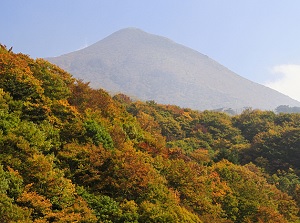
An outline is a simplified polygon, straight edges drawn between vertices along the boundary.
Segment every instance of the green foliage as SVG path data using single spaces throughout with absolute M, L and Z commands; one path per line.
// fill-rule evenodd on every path
M 270 111 L 264 111 L 247 109 L 240 115 L 235 118 L 235 126 L 236 126 L 242 131 L 242 135 L 248 140 L 251 142 L 253 139 L 258 133 L 267 131 L 271 128 L 273 127 L 273 123 L 275 118 L 275 113 L 274 113 Z
M 258 133 L 253 140 L 252 146 L 247 150 L 243 152 L 245 152 L 244 156 L 246 156 L 247 160 L 251 161 L 264 168 L 272 174 L 281 169 L 283 170 L 287 170 L 291 168 L 299 169 L 300 149 L 300 128 L 286 127 L 285 128 L 271 129 L 269 131 Z M 262 162 L 262 160 L 266 160 Z
M 42 84 L 41 85 L 44 90 L 44 95 L 49 98 L 57 100 L 65 99 L 69 97 L 71 93 L 70 88 L 69 88 L 72 82 L 73 84 L 74 80 L 70 74 L 69 74 L 58 67 L 42 59 L 37 59 L 34 64 L 33 62 L 29 65 L 34 76 L 40 80 L 42 80 Z
M 22 178 L 15 172 L 12 171 L 14 170 L 8 171 L 4 171 L 3 167 L 4 166 L 0 165 L 0 218 L 1 222 L 11 222 L 15 221 L 29 220 L 28 218 L 29 214 L 30 213 L 25 210 L 24 210 L 15 204 L 14 203 L 14 199 L 20 195 L 22 191 L 23 186 L 22 183 Z
M 258 213 L 260 209 L 272 209 L 274 213 L 282 218 L 287 218 L 288 220 L 292 220 L 297 219 L 298 209 L 295 203 L 292 199 L 282 192 L 276 189 L 276 187 L 268 184 L 266 180 L 259 171 L 252 165 L 244 167 L 240 166 L 236 166 L 226 161 L 221 162 L 213 166 L 214 170 L 220 175 L 221 179 L 226 181 L 230 187 L 232 191 L 232 197 L 236 199 L 236 204 L 234 208 L 236 209 L 236 215 L 232 216 L 230 213 L 231 218 L 236 219 L 235 222 L 245 222 L 247 219 L 252 218 Z M 277 201 L 278 197 L 282 197 L 281 201 Z M 270 221 L 272 219 L 265 219 L 266 221 Z M 227 206 L 227 203 L 223 204 Z M 254 170 L 256 172 L 251 172 Z M 230 206 L 232 203 L 230 201 Z M 224 210 L 228 210 L 227 208 Z M 231 208 L 229 210 L 233 210 Z M 288 210 L 287 212 L 286 207 Z
M 107 222 L 105 223 L 114 222 L 119 222 L 120 219 L 122 214 L 122 211 L 118 203 L 109 197 L 104 195 L 96 195 L 88 193 L 83 187 L 78 187 L 77 190 L 78 195 L 82 196 L 87 202 L 90 207 L 91 208 L 92 208 L 98 220 L 98 222 Z
M 104 127 L 103 127 L 95 121 L 93 120 L 88 120 L 84 122 L 84 127 L 86 132 L 84 136 L 90 138 L 93 144 L 97 146 L 101 144 L 102 144 L 104 148 L 109 149 L 113 149 L 114 147 L 112 139 L 109 134 L 105 129 Z

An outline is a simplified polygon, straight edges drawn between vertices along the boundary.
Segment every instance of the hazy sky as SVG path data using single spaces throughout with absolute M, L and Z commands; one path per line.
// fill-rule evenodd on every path
M 150 33 L 164 36 L 207 55 L 236 73 L 253 81 L 270 86 L 300 101 L 300 0 L 168 0 L 15 0 L 0 0 L 0 42 L 8 47 L 13 46 L 13 51 L 27 54 L 34 58 L 56 56 L 80 49 L 98 41 L 120 29 L 128 27 L 136 27 Z

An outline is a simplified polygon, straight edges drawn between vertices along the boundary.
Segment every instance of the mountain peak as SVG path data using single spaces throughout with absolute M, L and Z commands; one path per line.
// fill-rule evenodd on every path
M 117 31 L 108 36 L 102 40 L 99 41 L 91 46 L 97 45 L 98 43 L 101 44 L 105 42 L 109 44 L 109 42 L 118 43 L 122 43 L 131 45 L 144 44 L 159 44 L 157 45 L 166 44 L 173 44 L 175 43 L 171 40 L 165 37 L 148 33 L 138 28 L 130 27 L 129 28 L 125 28 Z
M 127 27 L 129 28 L 124 28 L 113 33 L 106 38 L 110 37 L 109 38 L 116 36 L 125 36 L 127 35 L 134 36 L 138 35 L 136 36 L 145 35 L 150 35 L 150 34 L 146 32 L 141 29 L 132 27 Z
M 133 27 L 127 27 L 129 28 L 124 28 L 117 31 L 108 36 L 109 37 L 116 35 L 141 35 L 146 36 L 159 37 L 167 39 L 167 38 L 153 34 L 147 32 L 141 29 Z
M 139 32 L 146 33 L 146 32 L 139 28 L 133 27 L 126 27 L 128 28 L 124 28 L 117 31 L 114 33 L 121 32 Z
M 274 90 L 248 80 L 234 73 L 220 64 L 206 56 L 194 50 L 174 42 L 167 38 L 145 32 L 136 28 L 126 28 L 118 31 L 98 42 L 84 49 L 55 58 L 49 58 L 48 60 L 60 66 L 78 78 L 91 82 L 91 86 L 97 88 L 101 87 L 111 92 L 121 92 L 143 100 L 154 100 L 159 103 L 168 104 L 174 104 L 184 107 L 188 107 L 201 110 L 208 109 L 215 109 L 224 107 L 236 109 L 245 107 L 249 107 L 263 109 L 273 109 L 280 105 L 300 106 L 300 103 Z

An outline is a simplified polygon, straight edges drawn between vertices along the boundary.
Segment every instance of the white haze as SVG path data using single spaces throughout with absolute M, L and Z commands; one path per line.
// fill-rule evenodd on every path
M 278 65 L 274 67 L 271 71 L 277 78 L 273 81 L 267 82 L 265 85 L 280 92 L 289 96 L 294 99 L 300 101 L 300 65 L 291 64 L 288 64 L 284 65 Z

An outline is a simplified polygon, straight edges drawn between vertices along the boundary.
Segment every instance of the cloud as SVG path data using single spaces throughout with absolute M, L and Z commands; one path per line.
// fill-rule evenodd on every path
M 288 65 L 279 65 L 274 67 L 271 71 L 273 74 L 277 76 L 278 77 L 274 80 L 266 83 L 265 85 L 280 92 L 289 96 L 294 99 L 300 101 L 300 65 L 286 64 Z

